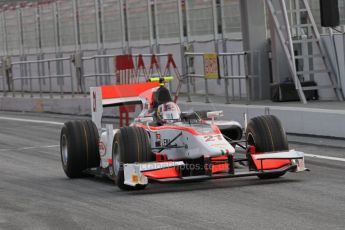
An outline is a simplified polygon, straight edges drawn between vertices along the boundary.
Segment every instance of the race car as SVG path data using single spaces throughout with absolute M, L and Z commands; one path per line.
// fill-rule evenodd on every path
M 277 117 L 270 115 L 255 117 L 245 124 L 245 130 L 237 121 L 223 121 L 219 119 L 223 116 L 223 111 L 186 111 L 182 112 L 165 86 L 166 82 L 172 80 L 172 77 L 151 78 L 149 82 L 125 85 L 115 85 L 92 87 L 90 91 L 90 97 L 92 112 L 92 120 L 70 121 L 65 123 L 61 131 L 60 147 L 63 170 L 69 178 L 79 178 L 87 174 L 95 174 L 105 176 L 115 181 L 119 188 L 125 190 L 133 190 L 144 189 L 150 181 L 163 182 L 193 181 L 250 176 L 257 176 L 262 179 L 278 178 L 288 172 L 297 172 L 306 171 L 303 152 L 289 150 L 287 139 L 281 124 Z M 102 124 L 103 108 L 108 107 L 133 105 L 138 103 L 141 107 L 141 112 L 128 127 L 114 128 L 114 124 Z M 241 148 L 240 154 L 235 154 Z

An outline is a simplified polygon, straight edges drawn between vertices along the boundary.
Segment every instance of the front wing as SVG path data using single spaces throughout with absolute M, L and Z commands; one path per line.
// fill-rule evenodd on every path
M 191 176 L 182 176 L 179 172 L 179 167 L 184 166 L 185 165 L 183 161 L 175 161 L 157 162 L 141 163 L 125 164 L 124 167 L 125 184 L 131 186 L 135 186 L 139 184 L 146 185 L 150 180 L 162 183 L 175 182 L 200 181 L 204 180 L 217 179 L 241 177 L 276 174 L 279 173 L 309 171 L 305 168 L 304 155 L 302 152 L 298 152 L 294 150 L 284 152 L 267 153 L 251 155 L 252 159 L 257 165 L 256 170 L 242 171 L 236 172 L 234 165 L 234 160 L 232 155 L 227 156 L 225 161 L 218 165 L 222 170 L 215 171 L 214 168 L 220 168 L 212 164 L 213 161 L 209 161 L 212 170 L 205 171 L 205 175 Z M 281 162 L 290 162 L 283 164 Z M 266 166 L 270 164 L 270 167 Z

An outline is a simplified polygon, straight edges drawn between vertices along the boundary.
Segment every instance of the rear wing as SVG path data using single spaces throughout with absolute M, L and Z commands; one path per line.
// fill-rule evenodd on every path
M 103 113 L 103 108 L 106 107 L 126 105 L 135 104 L 141 104 L 145 100 L 151 100 L 148 97 L 153 94 L 146 95 L 145 92 L 157 87 L 160 85 L 158 82 L 149 82 L 145 83 L 141 83 L 118 85 L 112 85 L 96 87 L 90 87 L 90 95 L 92 114 L 92 119 L 95 124 L 100 131 L 101 127 L 101 121 Z

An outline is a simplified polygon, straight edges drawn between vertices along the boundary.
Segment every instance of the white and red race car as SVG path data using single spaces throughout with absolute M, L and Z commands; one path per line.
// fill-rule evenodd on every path
M 61 131 L 61 156 L 63 169 L 69 178 L 78 178 L 88 173 L 104 175 L 114 180 L 121 189 L 128 190 L 145 188 L 150 181 L 164 182 L 191 181 L 251 176 L 257 176 L 263 179 L 282 177 L 286 172 L 298 172 L 306 170 L 304 163 L 304 153 L 293 150 L 289 150 L 286 135 L 279 120 L 274 116 L 269 115 L 252 118 L 248 123 L 244 135 L 240 123 L 233 121 L 225 121 L 217 120 L 223 115 L 222 111 L 200 112 L 181 112 L 176 103 L 172 100 L 169 90 L 164 86 L 164 81 L 171 80 L 170 76 L 163 78 L 152 78 L 151 82 L 125 85 L 116 85 L 96 87 L 91 88 L 92 120 L 66 122 Z M 129 105 L 132 104 L 141 104 L 142 111 L 129 127 L 115 128 L 113 124 L 101 124 L 104 107 Z M 239 148 L 243 149 L 242 157 L 234 157 L 235 150 Z M 246 167 L 235 167 L 240 163 Z

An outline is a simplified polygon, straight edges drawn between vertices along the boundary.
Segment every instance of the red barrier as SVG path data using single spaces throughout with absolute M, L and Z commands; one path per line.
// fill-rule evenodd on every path
M 178 70 L 172 54 L 160 55 L 160 57 L 167 57 L 167 63 L 165 67 L 163 72 L 161 68 L 156 55 L 155 54 L 149 55 L 144 55 L 140 54 L 135 56 L 129 55 L 120 55 L 115 57 L 115 64 L 116 80 L 117 84 L 132 84 L 139 83 L 142 76 L 143 75 L 145 83 L 150 77 L 158 75 L 160 77 L 170 75 L 170 72 L 173 70 L 177 79 L 179 84 L 178 84 L 174 100 L 176 102 L 178 98 L 179 92 L 181 88 L 182 80 L 181 76 Z M 129 113 L 135 112 L 136 106 L 132 105 L 130 106 L 120 106 L 120 128 L 124 125 L 129 126 Z M 146 68 L 144 60 L 144 56 L 150 57 L 150 64 L 148 69 Z M 136 67 L 134 61 L 136 57 Z
M 117 84 L 129 84 L 136 83 L 139 81 L 138 80 L 135 73 L 135 68 L 133 60 L 132 55 L 120 55 L 115 57 L 115 64 L 116 80 Z M 129 113 L 131 112 L 135 112 L 135 105 L 132 105 L 128 106 L 121 106 L 119 107 L 120 119 L 120 127 L 124 127 L 124 118 L 125 120 L 125 125 L 129 127 Z
M 148 76 L 144 61 L 143 57 L 140 53 L 138 56 L 137 63 L 137 69 L 136 73 L 138 80 L 140 77 L 140 76 L 141 71 L 144 76 L 146 82 L 148 80 Z
M 155 69 L 157 73 L 158 73 L 159 77 L 163 77 L 161 72 L 160 67 L 158 63 L 158 61 L 155 54 L 154 53 L 151 57 L 151 59 L 149 71 L 149 77 L 151 77 L 153 75 L 154 71 Z
M 135 67 L 133 61 L 132 55 L 120 55 L 115 57 L 115 64 L 116 82 L 119 84 L 125 84 L 136 83 L 135 74 L 134 69 L 135 71 Z

